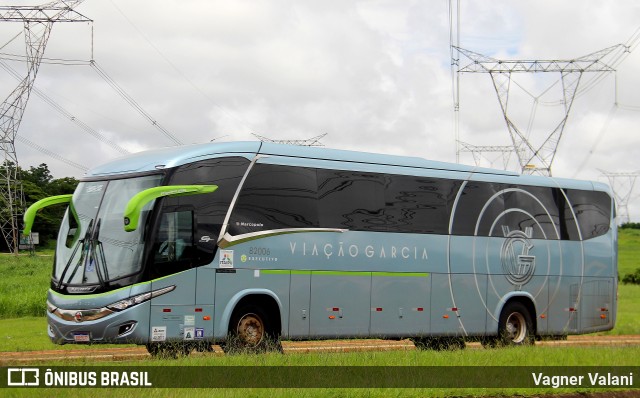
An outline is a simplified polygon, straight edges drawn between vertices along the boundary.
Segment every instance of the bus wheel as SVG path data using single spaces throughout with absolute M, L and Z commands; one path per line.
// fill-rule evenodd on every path
M 229 335 L 223 349 L 227 353 L 238 353 L 242 352 L 257 353 L 266 351 L 280 346 L 277 336 L 270 328 L 269 318 L 260 308 L 253 306 L 247 306 L 235 311 L 231 319 L 229 327 Z
M 510 302 L 504 308 L 500 316 L 498 331 L 498 343 L 505 346 L 514 345 L 529 345 L 534 343 L 534 334 L 533 325 L 530 314 L 525 305 L 519 302 Z

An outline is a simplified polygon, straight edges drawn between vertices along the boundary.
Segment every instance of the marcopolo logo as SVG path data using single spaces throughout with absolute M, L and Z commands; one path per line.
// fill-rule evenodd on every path
M 529 254 L 534 245 L 530 242 L 533 235 L 533 228 L 527 226 L 524 231 L 517 230 L 511 231 L 508 226 L 503 226 L 503 235 L 507 238 L 503 244 L 501 251 L 501 260 L 506 279 L 513 284 L 521 286 L 529 282 L 533 275 L 535 270 L 535 256 Z

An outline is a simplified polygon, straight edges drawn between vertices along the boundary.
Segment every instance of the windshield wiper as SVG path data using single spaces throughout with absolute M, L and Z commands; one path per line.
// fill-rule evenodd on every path
M 76 253 L 80 247 L 80 244 L 82 244 L 82 254 L 75 266 L 72 273 L 68 279 L 67 282 L 73 279 L 80 265 L 84 263 L 84 259 L 88 250 L 88 247 L 85 251 L 85 243 L 89 241 L 90 233 L 91 233 L 94 220 L 92 219 L 90 222 L 84 237 L 83 239 L 78 240 L 70 257 L 60 277 L 58 282 L 57 289 L 60 290 L 62 286 L 64 278 L 68 270 L 72 263 Z
M 91 242 L 91 252 L 92 250 L 91 259 L 88 261 L 94 260 L 96 264 L 96 273 L 99 280 L 100 285 L 103 289 L 105 286 L 105 279 L 108 280 L 108 269 L 106 264 L 106 260 L 102 243 L 99 239 L 100 229 L 101 223 L 101 219 L 98 219 Z M 103 277 L 101 269 L 103 269 L 105 273 L 104 279 Z

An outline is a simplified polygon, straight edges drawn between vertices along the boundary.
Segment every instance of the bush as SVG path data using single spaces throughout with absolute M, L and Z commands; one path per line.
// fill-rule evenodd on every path
M 636 223 L 628 222 L 626 223 L 624 223 L 618 228 L 623 229 L 640 229 L 640 223 Z
M 626 274 L 622 279 L 622 283 L 625 284 L 640 284 L 640 267 L 633 272 L 634 273 Z

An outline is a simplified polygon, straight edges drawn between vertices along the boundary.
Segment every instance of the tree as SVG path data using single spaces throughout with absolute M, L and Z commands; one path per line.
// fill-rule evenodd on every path
M 41 199 L 51 196 L 73 193 L 79 182 L 77 179 L 70 177 L 65 177 L 58 179 L 54 179 L 47 165 L 43 163 L 36 167 L 30 167 L 29 170 L 20 170 L 24 195 L 26 204 L 28 206 Z M 39 212 L 35 220 L 33 230 L 39 232 L 40 241 L 40 245 L 46 245 L 48 241 L 56 239 L 60 224 L 66 208 L 65 206 L 53 206 L 44 209 Z

